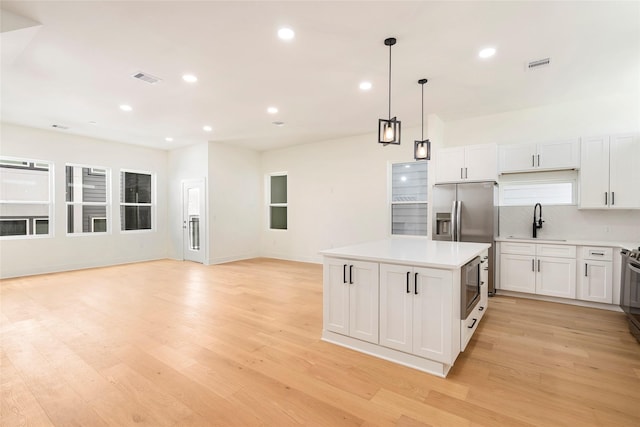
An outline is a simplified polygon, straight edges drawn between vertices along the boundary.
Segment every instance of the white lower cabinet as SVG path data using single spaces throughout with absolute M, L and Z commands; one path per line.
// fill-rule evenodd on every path
M 500 260 L 500 289 L 544 295 L 568 298 L 576 298 L 576 247 L 571 245 L 561 245 L 509 242 L 502 242 Z
M 578 269 L 578 277 L 577 298 L 581 300 L 605 303 L 609 304 L 613 304 L 613 285 L 612 281 L 613 273 L 613 253 L 612 248 L 602 247 L 581 247 L 579 252 Z
M 453 306 L 452 271 L 387 264 L 380 264 L 380 345 L 444 363 L 451 363 L 452 356 L 453 324 L 454 313 Z
M 329 258 L 324 261 L 323 272 L 324 277 L 323 310 L 324 329 L 372 343 L 378 343 L 378 314 L 379 296 L 378 263 L 334 258 Z

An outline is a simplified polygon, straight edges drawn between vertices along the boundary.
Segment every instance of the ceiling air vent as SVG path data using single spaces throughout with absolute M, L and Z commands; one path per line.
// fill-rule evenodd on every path
M 527 67 L 528 70 L 532 70 L 537 69 L 543 67 L 549 66 L 550 62 L 550 58 L 543 58 L 545 59 L 541 59 L 528 62 Z
M 159 78 L 146 73 L 141 72 L 135 73 L 137 74 L 132 75 L 132 77 L 140 80 L 150 84 L 155 84 L 161 82 L 161 79 Z

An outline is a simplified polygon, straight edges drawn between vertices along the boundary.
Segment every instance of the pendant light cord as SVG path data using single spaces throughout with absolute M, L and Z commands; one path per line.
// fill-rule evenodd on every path
M 389 99 L 388 114 L 389 122 L 391 119 L 391 115 L 390 111 L 391 105 L 391 49 L 392 45 L 390 43 L 389 48 L 389 86 Z
M 421 133 L 421 140 L 424 141 L 424 84 L 421 84 L 422 88 L 422 97 L 421 101 L 422 109 L 421 115 L 422 120 Z

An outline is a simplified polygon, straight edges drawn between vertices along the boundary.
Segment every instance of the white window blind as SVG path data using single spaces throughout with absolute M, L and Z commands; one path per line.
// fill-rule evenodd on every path
M 396 235 L 408 235 L 427 236 L 427 209 L 428 185 L 427 162 L 420 162 L 400 163 L 392 164 L 391 171 L 391 234 Z

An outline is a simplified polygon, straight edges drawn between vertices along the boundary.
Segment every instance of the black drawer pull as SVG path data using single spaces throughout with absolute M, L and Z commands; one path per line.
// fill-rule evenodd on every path
M 355 283 L 353 281 L 353 265 L 350 265 L 349 268 L 349 283 L 351 284 Z
M 347 264 L 344 264 L 343 267 L 343 283 L 345 284 L 347 283 L 346 276 L 346 270 Z
M 479 308 L 479 311 L 483 311 L 484 309 L 483 305 L 482 307 L 481 305 Z
M 410 283 L 409 285 L 410 279 L 410 272 L 407 272 L 406 275 L 406 293 L 410 293 L 410 287 L 409 289 Z
M 477 319 L 475 318 L 473 318 L 473 321 L 471 325 L 467 327 L 470 329 L 472 329 L 475 325 L 477 321 Z

